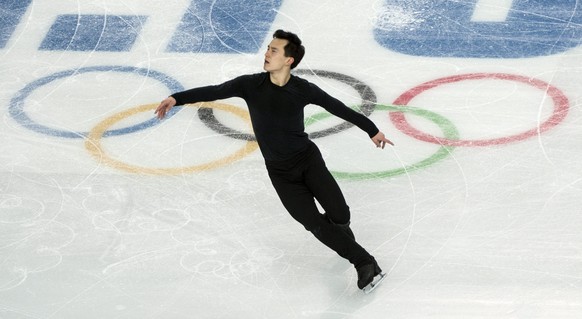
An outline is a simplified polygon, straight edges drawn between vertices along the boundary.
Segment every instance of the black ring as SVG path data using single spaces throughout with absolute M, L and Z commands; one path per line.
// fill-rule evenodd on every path
M 294 71 L 294 74 L 303 75 L 313 75 L 333 79 L 351 86 L 360 94 L 362 101 L 360 108 L 362 114 L 368 116 L 374 111 L 377 101 L 377 97 L 373 90 L 367 85 L 361 81 L 350 76 L 335 72 L 320 70 L 311 70 L 301 69 Z M 254 134 L 243 133 L 228 127 L 219 122 L 215 116 L 212 108 L 202 108 L 198 108 L 198 116 L 203 123 L 217 133 L 229 136 L 238 139 L 250 141 L 256 141 Z M 344 122 L 330 128 L 310 133 L 309 134 L 310 138 L 319 138 L 331 135 L 342 131 L 352 127 L 354 125 L 349 122 Z

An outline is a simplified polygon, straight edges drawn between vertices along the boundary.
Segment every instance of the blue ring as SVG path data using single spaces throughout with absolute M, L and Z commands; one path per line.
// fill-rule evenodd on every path
M 24 101 L 34 90 L 55 80 L 90 72 L 108 72 L 110 71 L 132 73 L 137 74 L 155 79 L 163 83 L 172 93 L 176 92 L 183 91 L 184 87 L 176 80 L 167 75 L 160 72 L 148 69 L 126 66 L 93 66 L 63 71 L 35 80 L 16 93 L 12 99 L 9 108 L 10 115 L 21 125 L 33 131 L 52 136 L 71 138 L 85 138 L 90 132 L 79 132 L 59 130 L 48 127 L 35 122 L 28 116 L 24 110 Z M 135 132 L 155 125 L 161 122 L 155 117 L 149 120 L 124 128 L 112 130 L 105 132 L 102 136 L 116 136 Z M 179 108 L 174 108 L 168 113 L 168 117 L 173 116 Z

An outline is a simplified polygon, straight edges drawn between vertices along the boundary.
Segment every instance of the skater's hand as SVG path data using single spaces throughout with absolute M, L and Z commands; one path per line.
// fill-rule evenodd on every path
M 172 107 L 176 105 L 177 102 L 174 98 L 170 96 L 162 101 L 158 107 L 156 108 L 155 113 L 160 120 L 164 118 L 168 111 L 170 111 Z
M 371 139 L 376 146 L 378 148 L 382 148 L 383 150 L 386 144 L 395 145 L 390 140 L 386 138 L 384 134 L 380 131 L 372 138 Z

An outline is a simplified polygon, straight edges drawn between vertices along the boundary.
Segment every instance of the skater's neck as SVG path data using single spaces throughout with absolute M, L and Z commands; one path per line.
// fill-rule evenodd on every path
M 286 85 L 289 81 L 291 76 L 290 71 L 291 70 L 282 70 L 278 72 L 270 72 L 270 79 L 272 83 L 278 86 L 282 87 Z

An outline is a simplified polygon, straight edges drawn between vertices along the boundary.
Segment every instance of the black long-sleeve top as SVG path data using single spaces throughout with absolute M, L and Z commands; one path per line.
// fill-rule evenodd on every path
M 200 87 L 172 94 L 178 105 L 200 102 L 206 102 L 235 97 L 244 99 L 249 109 L 253 130 L 263 156 L 267 161 L 282 161 L 291 158 L 307 148 L 310 143 L 304 124 L 304 107 L 309 104 L 319 105 L 332 114 L 352 123 L 364 131 L 371 137 L 375 136 L 379 131 L 375 124 L 364 115 L 353 110 L 315 85 L 292 74 L 288 83 L 281 87 L 272 83 L 268 72 L 258 73 L 259 74 L 243 75 L 218 85 Z

